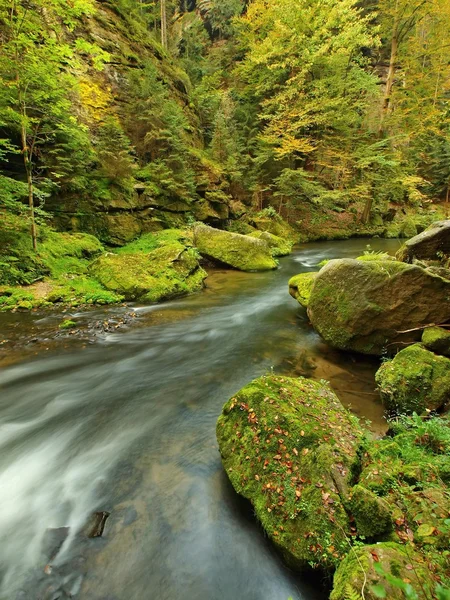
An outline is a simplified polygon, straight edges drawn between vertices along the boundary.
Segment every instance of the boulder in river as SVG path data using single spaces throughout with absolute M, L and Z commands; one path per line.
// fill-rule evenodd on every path
M 383 598 L 390 600 L 405 600 L 404 590 L 407 581 L 410 589 L 419 592 L 426 590 L 430 595 L 419 596 L 422 598 L 431 597 L 431 593 L 435 587 L 427 564 L 424 558 L 410 548 L 397 543 L 388 542 L 364 546 L 354 549 L 340 565 L 334 576 L 333 589 L 329 600 L 347 600 L 351 598 L 364 598 L 368 600 L 376 600 Z M 363 590 L 364 596 L 360 595 Z
M 443 408 L 450 399 L 450 359 L 435 354 L 425 348 L 420 344 L 415 344 L 402 350 L 390 361 L 384 363 L 376 373 L 376 381 L 381 394 L 382 401 L 389 411 L 404 414 L 415 412 L 422 413 L 425 409 L 436 410 Z
M 430 260 L 440 259 L 444 256 L 450 256 L 450 220 L 445 220 L 434 223 L 424 231 L 408 240 L 397 253 L 397 258 L 402 261 L 410 263 L 415 259 Z
M 446 356 L 450 356 L 450 332 L 440 327 L 431 327 L 425 329 L 422 336 L 422 344 L 428 349 L 437 354 Z
M 200 224 L 194 228 L 194 244 L 202 256 L 212 260 L 243 271 L 261 271 L 275 269 L 277 264 L 266 241 L 248 236 L 216 229 L 212 227 Z
M 293 242 L 288 239 L 280 237 L 271 233 L 263 231 L 255 231 L 251 233 L 248 236 L 265 241 L 268 245 L 271 250 L 272 256 L 277 257 L 287 256 L 292 252 Z
M 296 275 L 289 280 L 289 292 L 292 297 L 298 301 L 301 306 L 308 307 L 310 297 L 314 282 L 317 276 L 317 272 L 308 272 Z
M 217 437 L 224 467 L 235 490 L 251 502 L 258 518 L 270 538 L 280 550 L 288 564 L 295 568 L 302 568 L 311 564 L 332 570 L 348 551 L 346 536 L 350 534 L 349 518 L 344 507 L 358 454 L 362 433 L 357 420 L 346 411 L 326 383 L 300 378 L 265 376 L 251 382 L 226 403 L 217 424 Z
M 147 253 L 130 253 L 116 254 L 108 253 L 102 256 L 92 263 L 90 270 L 91 274 L 108 290 L 122 294 L 127 301 L 139 300 L 146 302 L 155 302 L 187 294 L 201 289 L 207 274 L 199 265 L 199 258 L 196 250 L 185 246 L 179 242 L 174 241 Z
M 313 325 L 326 342 L 340 349 L 378 355 L 386 351 L 393 351 L 399 343 L 418 341 L 422 333 L 421 328 L 427 325 L 445 323 L 450 319 L 450 281 L 432 273 L 421 267 L 391 260 L 363 261 L 348 259 L 339 259 L 328 262 L 318 273 L 312 290 L 308 308 L 308 313 Z

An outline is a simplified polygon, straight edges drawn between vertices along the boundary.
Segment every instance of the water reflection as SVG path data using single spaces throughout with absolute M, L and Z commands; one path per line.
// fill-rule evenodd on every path
M 288 277 L 332 256 L 355 255 L 364 249 L 365 241 L 309 245 L 283 261 L 278 271 L 252 275 L 235 272 L 216 272 L 210 279 L 205 293 L 157 307 L 136 307 L 138 323 L 127 331 L 103 335 L 97 344 L 73 351 L 51 350 L 44 358 L 5 368 L 0 378 L 0 594 L 1 600 L 74 597 L 92 600 L 193 599 L 224 600 L 240 598 L 259 600 L 315 599 L 321 596 L 318 586 L 290 573 L 282 564 L 256 524 L 233 493 L 223 473 L 215 439 L 215 422 L 223 403 L 245 383 L 268 370 L 331 379 L 345 402 L 352 402 L 356 410 L 380 422 L 381 409 L 372 388 L 375 363 L 334 352 L 324 345 L 308 324 L 306 314 L 287 294 Z M 88 539 L 83 528 L 88 515 L 98 509 L 110 512 L 103 538 Z M 49 535 L 58 538 L 52 550 Z M 379 242 L 380 248 L 390 247 L 387 241 Z

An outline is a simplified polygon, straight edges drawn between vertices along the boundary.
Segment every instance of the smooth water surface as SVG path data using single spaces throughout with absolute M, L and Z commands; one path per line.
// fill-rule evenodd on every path
M 343 401 L 357 413 L 372 419 L 374 432 L 383 429 L 382 410 L 372 382 L 377 361 L 335 352 L 325 345 L 309 325 L 305 311 L 288 295 L 287 282 L 297 272 L 312 270 L 324 258 L 359 255 L 368 242 L 354 241 L 308 244 L 280 262 L 279 270 L 259 275 L 220 270 L 209 277 L 207 290 L 192 297 L 157 306 L 133 308 L 138 313 L 133 326 L 124 331 L 105 334 L 85 348 L 67 338 L 64 345 L 51 344 L 38 357 L 4 367 L 0 375 L 0 599 L 53 600 L 72 597 L 88 600 L 276 600 L 324 598 L 319 584 L 286 569 L 254 520 L 248 506 L 235 495 L 223 472 L 215 438 L 215 422 L 225 401 L 252 379 L 268 371 L 329 379 Z M 24 322 L 28 328 L 52 322 L 54 315 L 0 315 L 0 339 L 5 339 Z M 86 521 L 94 511 L 109 511 L 103 536 L 92 539 L 86 535 Z M 371 247 L 395 252 L 399 242 L 374 240 Z M 88 312 L 76 316 L 81 322 L 93 316 Z

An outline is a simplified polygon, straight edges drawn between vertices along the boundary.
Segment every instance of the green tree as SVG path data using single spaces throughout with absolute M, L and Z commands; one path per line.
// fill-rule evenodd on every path
M 0 22 L 3 42 L 0 54 L 0 121 L 4 129 L 10 133 L 12 144 L 22 156 L 28 192 L 28 199 L 33 249 L 37 250 L 37 235 L 35 215 L 35 168 L 42 146 L 55 140 L 59 132 L 67 132 L 67 128 L 73 125 L 70 119 L 70 104 L 66 89 L 72 87 L 72 80 L 65 72 L 64 67 L 71 59 L 72 53 L 68 45 L 58 41 L 53 33 L 63 25 L 70 28 L 78 17 L 91 10 L 91 3 L 85 0 L 75 0 L 69 9 L 62 0 L 37 0 L 31 4 L 23 0 L 0 0 Z M 46 21 L 51 24 L 46 27 Z

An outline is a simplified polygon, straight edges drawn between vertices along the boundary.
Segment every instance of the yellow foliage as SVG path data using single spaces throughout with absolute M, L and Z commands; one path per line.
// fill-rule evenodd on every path
M 101 87 L 96 83 L 89 79 L 81 79 L 78 86 L 81 103 L 87 114 L 89 119 L 96 122 L 102 122 L 108 113 L 113 100 L 110 87 L 107 86 Z

